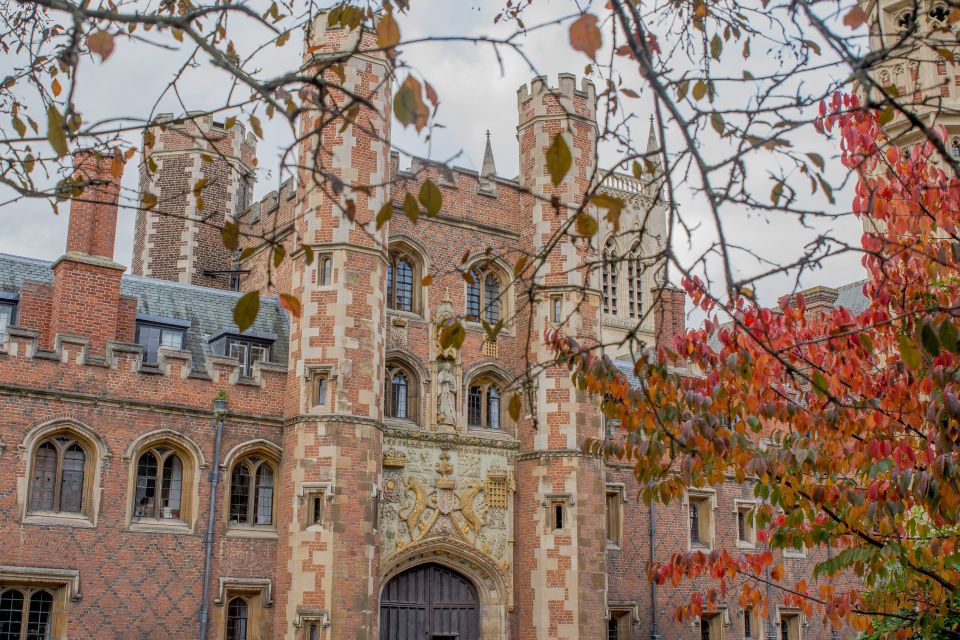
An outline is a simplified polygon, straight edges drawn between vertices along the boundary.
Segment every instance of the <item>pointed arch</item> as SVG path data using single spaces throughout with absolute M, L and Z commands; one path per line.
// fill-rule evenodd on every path
M 602 282 L 602 309 L 604 314 L 611 315 L 617 315 L 619 310 L 619 272 L 620 266 L 618 257 L 619 253 L 615 239 L 612 237 L 607 239 L 601 254 Z

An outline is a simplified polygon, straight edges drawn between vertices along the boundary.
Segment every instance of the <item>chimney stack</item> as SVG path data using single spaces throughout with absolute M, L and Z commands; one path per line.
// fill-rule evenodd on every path
M 67 253 L 77 253 L 113 259 L 117 219 L 117 206 L 124 165 L 123 157 L 119 155 L 108 157 L 88 151 L 79 151 L 74 156 L 75 179 L 83 189 L 82 193 L 71 205 L 67 244 Z
M 113 261 L 117 216 L 117 204 L 124 163 L 121 156 L 107 157 L 83 150 L 74 156 L 75 178 L 82 191 L 71 204 L 66 254 L 53 264 L 54 279 L 50 319 L 50 339 L 55 343 L 57 334 L 88 338 L 88 352 L 97 355 L 105 354 L 106 341 L 117 340 L 119 320 L 126 315 L 121 313 L 120 282 L 125 267 Z

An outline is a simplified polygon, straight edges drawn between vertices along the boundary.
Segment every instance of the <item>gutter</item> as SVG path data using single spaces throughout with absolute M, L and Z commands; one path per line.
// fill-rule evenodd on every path
M 216 425 L 213 464 L 210 476 L 211 485 L 207 529 L 204 537 L 205 547 L 202 605 L 200 616 L 199 640 L 206 640 L 209 623 L 209 594 L 210 588 L 214 534 L 218 488 L 220 476 L 220 460 L 224 417 L 227 410 L 227 401 L 222 399 L 215 399 L 214 404 L 214 415 L 216 419 Z

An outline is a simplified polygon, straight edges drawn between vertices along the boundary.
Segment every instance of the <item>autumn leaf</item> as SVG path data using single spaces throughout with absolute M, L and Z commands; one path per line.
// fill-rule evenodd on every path
M 620 198 L 604 194 L 596 194 L 589 199 L 591 203 L 599 208 L 603 208 L 607 210 L 606 218 L 616 233 L 620 228 L 620 220 L 623 208 L 626 206 L 624 201 Z
M 56 106 L 51 103 L 47 109 L 48 123 L 47 140 L 56 153 L 58 158 L 62 157 L 68 153 L 67 139 L 62 116 Z
M 429 110 L 423 101 L 421 83 L 412 76 L 408 76 L 394 97 L 393 104 L 394 113 L 400 123 L 405 126 L 413 125 L 418 133 L 426 126 L 429 116 Z
M 555 135 L 550 147 L 546 150 L 546 165 L 553 184 L 557 185 L 561 183 L 571 167 L 572 161 L 572 156 L 569 148 L 561 133 Z
M 442 327 L 439 338 L 440 346 L 445 349 L 449 348 L 460 349 L 465 339 L 465 329 L 459 321 L 452 321 Z
M 255 321 L 259 311 L 260 301 L 259 293 L 256 291 L 250 291 L 242 296 L 238 301 L 235 306 L 233 314 L 234 321 L 241 333 L 245 331 L 251 327 Z
M 375 222 L 378 232 L 392 217 L 393 211 L 393 207 L 392 203 L 388 201 L 381 207 L 376 216 Z
M 282 308 L 286 309 L 293 317 L 300 317 L 302 312 L 301 302 L 298 298 L 290 294 L 282 293 L 279 296 L 279 302 Z
M 378 22 L 376 28 L 377 46 L 391 53 L 393 48 L 400 42 L 401 37 L 400 29 L 391 13 L 386 13 Z
M 587 13 L 582 13 L 571 25 L 569 32 L 569 40 L 571 45 L 574 49 L 582 52 L 592 59 L 596 60 L 596 52 L 602 45 L 602 36 L 597 23 L 597 18 L 591 14 Z
M 221 229 L 221 236 L 224 247 L 230 251 L 236 251 L 239 247 L 239 225 L 234 221 L 226 221 Z
M 423 183 L 419 192 L 419 201 L 424 207 L 428 216 L 432 217 L 438 214 L 442 206 L 442 195 L 440 190 L 432 180 L 428 179 Z
M 102 62 L 109 58 L 114 49 L 114 36 L 105 30 L 100 30 L 93 33 L 87 37 L 87 46 L 90 51 L 100 56 Z
M 577 233 L 582 236 L 587 237 L 591 237 L 598 232 L 598 223 L 594 217 L 586 213 L 581 213 L 576 216 L 575 221 Z
M 402 208 L 404 213 L 412 223 L 416 224 L 418 219 L 420 210 L 416 200 L 411 193 L 406 192 Z
M 508 407 L 508 412 L 513 421 L 519 420 L 522 407 L 522 400 L 519 394 L 513 394 L 510 399 Z
M 867 20 L 867 16 L 862 8 L 859 4 L 855 4 L 845 15 L 842 22 L 851 29 L 856 29 L 863 25 Z

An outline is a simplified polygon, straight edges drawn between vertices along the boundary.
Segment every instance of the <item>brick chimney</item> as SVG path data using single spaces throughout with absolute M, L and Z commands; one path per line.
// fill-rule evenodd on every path
M 805 311 L 804 316 L 807 321 L 818 319 L 822 316 L 832 314 L 836 308 L 839 294 L 838 289 L 822 286 L 816 286 L 791 295 L 783 296 L 777 301 L 782 310 L 795 306 L 797 296 L 802 294 L 805 305 Z
M 117 204 L 123 169 L 123 157 L 102 156 L 91 152 L 80 151 L 74 157 L 75 180 L 82 188 L 82 192 L 71 203 L 66 254 L 53 264 L 54 279 L 50 315 L 50 337 L 52 341 L 59 334 L 84 337 L 89 340 L 88 349 L 91 354 L 103 355 L 107 341 L 116 340 L 121 305 L 120 296 L 120 279 L 126 267 L 113 261 L 117 216 Z
M 661 288 L 653 290 L 653 297 L 656 305 L 655 314 L 655 324 L 656 346 L 669 346 L 674 337 L 685 332 L 685 293 L 681 290 L 670 286 L 666 286 Z

